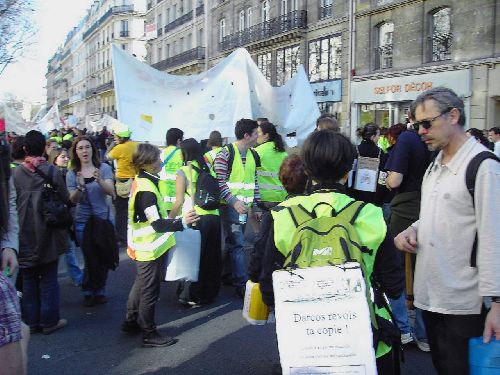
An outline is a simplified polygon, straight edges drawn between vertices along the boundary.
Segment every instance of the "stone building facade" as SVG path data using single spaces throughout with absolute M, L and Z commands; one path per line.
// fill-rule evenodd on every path
M 309 78 L 321 110 L 336 115 L 346 133 L 353 135 L 358 127 L 373 121 L 385 126 L 405 121 L 408 104 L 426 88 L 444 85 L 452 88 L 465 99 L 469 127 L 486 128 L 500 125 L 500 21 L 498 0 L 213 0 L 156 0 L 132 1 L 100 0 L 95 3 L 61 50 L 56 53 L 49 63 L 48 82 L 48 101 L 66 99 L 63 113 L 82 113 L 94 120 L 106 113 L 116 115 L 110 52 L 111 43 L 117 43 L 155 68 L 173 74 L 197 74 L 212 67 L 237 48 L 246 48 L 271 85 L 278 86 L 284 84 L 302 64 Z M 78 66 L 86 68 L 84 74 L 78 73 Z
M 457 0 L 356 0 L 354 74 L 352 79 L 351 112 L 352 133 L 358 127 L 370 121 L 385 125 L 390 125 L 405 121 L 409 105 L 416 96 L 430 87 L 445 86 L 454 89 L 465 101 L 467 117 L 467 127 L 488 128 L 500 124 L 500 25 L 499 14 L 500 6 L 498 0 L 479 0 L 473 1 Z

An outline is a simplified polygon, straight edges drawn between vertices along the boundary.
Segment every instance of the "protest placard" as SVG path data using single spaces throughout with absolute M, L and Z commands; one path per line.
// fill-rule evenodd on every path
M 275 297 L 275 310 L 279 351 L 283 374 L 298 375 L 314 374 L 333 375 L 368 375 L 377 374 L 369 309 L 366 297 L 366 288 L 362 273 L 358 263 L 347 263 L 341 266 L 332 266 L 298 269 L 291 271 L 282 270 L 273 272 L 273 285 Z

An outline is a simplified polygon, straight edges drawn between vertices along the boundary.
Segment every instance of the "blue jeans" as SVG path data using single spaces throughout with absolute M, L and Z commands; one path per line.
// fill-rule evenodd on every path
M 59 320 L 60 291 L 58 281 L 58 260 L 44 265 L 22 269 L 23 284 L 23 288 L 22 309 L 23 321 L 32 328 L 40 327 L 47 328 L 56 325 Z
M 398 326 L 402 334 L 411 333 L 417 340 L 422 341 L 426 341 L 427 337 L 423 320 L 422 315 L 422 310 L 415 307 L 415 324 L 412 328 L 409 323 L 408 314 L 406 303 L 406 294 L 404 290 L 401 296 L 397 299 L 389 299 L 390 305 Z
M 248 279 L 246 259 L 244 244 L 245 243 L 244 234 L 246 224 L 239 224 L 239 214 L 235 209 L 229 206 L 225 206 L 220 209 L 221 215 L 221 219 L 225 235 L 225 251 L 230 255 L 233 283 L 233 285 L 237 287 L 241 287 L 245 285 Z
M 84 258 L 85 264 L 83 273 L 82 286 L 82 291 L 85 296 L 105 296 L 105 285 L 107 277 L 108 271 L 105 267 L 95 264 L 89 265 L 84 252 Z M 81 245 L 83 242 L 83 236 L 85 225 L 87 223 L 77 222 L 75 224 L 75 231 L 77 242 Z
M 82 284 L 83 277 L 83 273 L 78 264 L 76 256 L 76 246 L 75 242 L 71 239 L 69 239 L 68 244 L 68 249 L 65 254 L 65 260 L 67 268 L 67 272 L 75 284 L 79 286 Z

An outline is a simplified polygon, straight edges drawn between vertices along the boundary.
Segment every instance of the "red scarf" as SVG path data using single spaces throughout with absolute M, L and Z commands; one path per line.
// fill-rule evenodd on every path
M 35 168 L 36 168 L 40 165 L 46 163 L 46 159 L 44 157 L 38 156 L 40 157 L 26 156 L 24 161 L 23 164 L 26 168 L 32 172 L 35 172 Z

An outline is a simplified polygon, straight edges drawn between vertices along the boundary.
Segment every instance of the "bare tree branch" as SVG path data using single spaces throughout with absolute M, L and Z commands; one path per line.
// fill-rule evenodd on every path
M 32 18 L 33 11 L 32 0 L 0 0 L 0 76 L 8 65 L 17 61 L 26 51 L 27 47 L 33 44 L 36 31 Z

